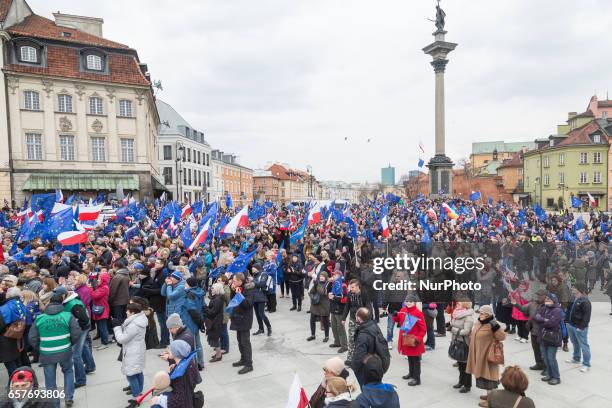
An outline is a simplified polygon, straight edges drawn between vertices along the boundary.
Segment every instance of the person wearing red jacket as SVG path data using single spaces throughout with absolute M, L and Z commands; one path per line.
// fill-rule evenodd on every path
M 426 334 L 426 327 L 423 314 L 416 306 L 415 299 L 409 296 L 401 309 L 393 316 L 393 320 L 400 326 L 398 345 L 398 351 L 401 355 L 408 356 L 409 364 L 409 373 L 401 378 L 408 379 L 408 386 L 415 386 L 420 385 L 421 364 L 420 362 L 421 356 L 425 351 L 424 343 L 423 339 Z M 409 327 L 408 331 L 404 330 Z M 406 326 L 403 325 L 406 321 Z

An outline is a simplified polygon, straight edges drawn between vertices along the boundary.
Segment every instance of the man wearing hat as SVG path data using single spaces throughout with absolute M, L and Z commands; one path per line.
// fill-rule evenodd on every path
M 62 289 L 53 294 L 50 301 L 43 314 L 38 315 L 29 332 L 29 341 L 34 350 L 39 350 L 39 360 L 44 370 L 45 388 L 49 390 L 57 389 L 56 377 L 58 364 L 60 364 L 64 377 L 65 403 L 67 407 L 73 406 L 74 386 L 74 380 L 72 345 L 78 342 L 81 331 L 77 319 L 69 312 L 64 310 Z M 54 402 L 56 407 L 60 408 L 60 402 L 58 398 Z
M 174 271 L 166 278 L 161 289 L 161 295 L 166 298 L 166 316 L 169 316 L 176 312 L 184 322 L 188 316 L 185 308 L 186 298 L 185 282 L 182 275 L 179 271 Z
M 539 289 L 534 295 L 532 300 L 528 303 L 524 305 L 520 305 L 514 298 L 511 302 L 514 308 L 518 309 L 528 317 L 527 325 L 530 329 L 531 339 L 531 343 L 536 364 L 530 367 L 531 370 L 536 370 L 543 371 L 546 369 L 540 347 L 541 343 L 540 334 L 540 325 L 538 321 L 534 320 L 535 315 L 537 314 L 538 310 L 544 303 L 548 292 L 543 289 Z
M 118 319 L 122 324 L 126 317 L 127 305 L 129 302 L 129 272 L 127 268 L 127 261 L 122 258 L 115 260 L 113 266 L 114 274 L 109 284 L 109 296 L 108 300 L 110 308 L 111 317 Z

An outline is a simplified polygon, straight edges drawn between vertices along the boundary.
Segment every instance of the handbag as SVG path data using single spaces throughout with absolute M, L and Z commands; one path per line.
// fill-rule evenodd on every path
M 23 338 L 24 333 L 26 324 L 25 325 L 25 320 L 16 320 L 9 325 L 4 332 L 4 336 L 11 339 L 20 340 Z
M 469 352 L 469 348 L 467 344 L 463 338 L 458 337 L 451 341 L 449 346 L 448 353 L 449 357 L 454 360 L 460 362 L 466 362 L 468 357 Z
M 409 334 L 404 334 L 402 337 L 402 346 L 412 347 L 416 347 L 418 343 L 418 339 L 415 335 Z
M 547 345 L 550 346 L 557 346 L 561 344 L 562 342 L 562 337 L 560 331 L 552 330 L 548 329 L 544 329 L 542 333 L 542 342 Z
M 97 316 L 99 316 L 103 314 L 105 309 L 103 305 L 93 305 L 91 308 L 92 315 Z
M 492 364 L 503 365 L 505 360 L 504 361 L 504 356 L 503 343 L 499 341 L 495 341 L 490 347 L 487 354 L 487 361 Z

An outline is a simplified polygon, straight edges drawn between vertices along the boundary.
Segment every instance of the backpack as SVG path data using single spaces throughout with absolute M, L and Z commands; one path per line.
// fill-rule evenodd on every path
M 379 330 L 376 335 L 374 340 L 374 349 L 371 354 L 375 354 L 381 359 L 382 363 L 383 372 L 386 373 L 389 369 L 391 358 L 390 353 L 388 347 L 388 342 Z M 370 333 L 367 334 L 371 335 Z

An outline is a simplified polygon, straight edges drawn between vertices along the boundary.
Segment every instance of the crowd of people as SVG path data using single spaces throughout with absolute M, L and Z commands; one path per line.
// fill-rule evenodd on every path
M 64 405 L 72 407 L 75 393 L 96 370 L 96 351 L 117 346 L 122 374 L 126 379 L 127 406 L 136 407 L 150 391 L 152 407 L 202 407 L 204 395 L 196 391 L 208 353 L 212 364 L 239 355 L 232 364 L 241 376 L 255 370 L 250 336 L 271 336 L 278 298 L 291 298 L 290 313 L 300 313 L 309 323 L 311 335 L 304 340 L 312 343 L 322 331 L 322 345 L 336 350 L 339 355 L 325 362 L 323 381 L 310 400 L 311 407 L 399 407 L 398 378 L 389 379 L 395 386 L 382 381 L 392 361 L 390 349 L 407 358 L 407 386 L 421 386 L 424 353 L 436 350 L 436 337 L 450 336 L 449 356 L 455 361 L 459 381 L 451 386 L 463 395 L 470 392 L 473 384 L 482 391 L 479 406 L 528 408 L 536 405 L 525 393 L 529 382 L 522 368 L 509 364 L 502 373 L 499 366 L 513 362 L 503 354 L 503 342 L 516 332 L 516 341 L 532 344 L 535 369 L 550 386 L 562 383 L 556 351 L 574 349 L 567 363 L 581 365 L 580 371 L 588 373 L 591 363 L 588 333 L 591 311 L 589 295 L 596 291 L 611 296 L 608 215 L 590 212 L 586 221 L 568 211 L 553 215 L 538 208 L 520 208 L 515 205 L 455 199 L 427 199 L 422 197 L 410 202 L 389 195 L 353 205 L 330 203 L 301 206 L 252 203 L 247 220 L 229 205 L 214 203 L 207 206 L 163 201 L 114 203 L 115 212 L 86 225 L 88 233 L 78 245 L 62 246 L 43 229 L 59 216 L 44 209 L 5 207 L 0 215 L 2 242 L 0 273 L 0 356 L 9 376 L 9 389 L 34 389 L 40 386 L 31 365 L 38 362 L 43 368 L 45 390 L 55 390 L 58 365 L 64 378 Z M 412 273 L 394 268 L 373 274 L 373 259 L 398 254 L 408 257 L 483 257 L 484 267 L 460 274 L 444 266 L 420 268 Z M 481 283 L 480 290 L 375 290 L 373 281 L 441 281 L 448 279 Z M 168 362 L 168 370 L 155 374 L 153 384 L 145 384 L 146 349 L 161 349 L 160 358 Z M 23 401 L 22 407 L 61 406 L 56 394 L 52 400 Z M 230 351 L 230 331 L 235 331 L 238 351 Z M 239 227 L 228 233 L 226 227 L 236 221 Z M 387 324 L 384 335 L 379 324 L 385 316 Z M 62 210 L 78 213 L 77 206 Z

